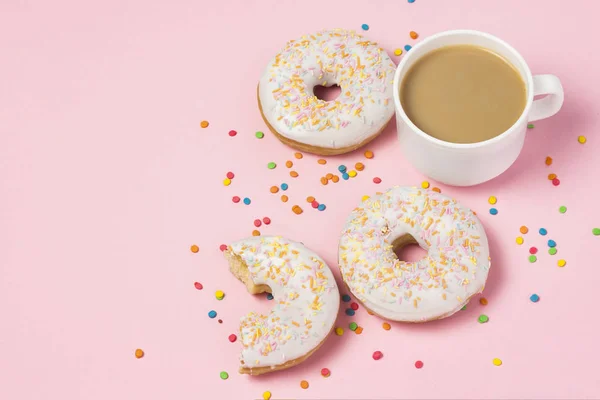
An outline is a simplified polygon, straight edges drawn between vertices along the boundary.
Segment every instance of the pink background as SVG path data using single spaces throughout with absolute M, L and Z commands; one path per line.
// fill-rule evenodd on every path
M 600 269 L 598 263 L 600 237 L 594 237 L 590 230 L 598 225 L 598 107 L 600 96 L 597 7 L 588 0 L 473 0 L 315 1 L 103 1 L 99 2 L 4 0 L 0 5 L 0 399 L 255 399 L 269 389 L 275 398 L 317 399 L 352 398 L 600 398 L 598 331 L 594 330 Z M 284 373 L 255 378 L 236 374 L 240 344 L 227 341 L 244 312 L 269 309 L 264 296 L 252 298 L 230 274 L 218 246 L 251 234 L 254 218 L 271 217 L 272 225 L 259 228 L 263 234 L 281 234 L 304 242 L 335 267 L 338 236 L 347 213 L 366 195 L 396 184 L 419 185 L 424 178 L 403 161 L 392 124 L 371 146 L 376 158 L 365 161 L 361 151 L 332 159 L 323 167 L 309 154 L 299 161 L 267 131 L 256 107 L 255 86 L 267 62 L 287 40 L 327 27 L 359 28 L 364 22 L 370 25 L 368 36 L 390 52 L 410 42 L 411 29 L 424 36 L 446 29 L 470 28 L 488 31 L 516 46 L 536 73 L 554 73 L 562 79 L 566 95 L 563 111 L 529 131 L 523 152 L 514 166 L 497 180 L 472 188 L 438 187 L 478 211 L 490 237 L 493 265 L 485 294 L 490 304 L 484 307 L 475 301 L 454 317 L 440 322 L 408 326 L 394 323 L 390 332 L 361 308 L 353 319 L 340 313 L 338 324 L 347 330 L 342 337 L 332 336 L 318 353 L 301 366 Z M 342 163 L 350 166 L 362 160 L 367 169 L 351 180 L 322 187 L 318 179 Z M 288 204 L 269 192 L 270 185 L 289 183 Z M 323 213 L 314 210 L 303 200 L 311 194 L 329 207 Z M 521 224 L 531 228 L 522 247 L 514 244 Z M 301 177 L 292 179 L 283 163 L 292 158 Z M 527 259 L 529 245 L 540 248 L 538 263 L 530 264 Z M 488 214 L 490 194 L 498 197 L 498 216 Z M 233 195 L 252 198 L 250 207 L 230 202 Z M 547 255 L 547 238 L 558 242 L 558 255 Z M 350 320 L 365 328 L 361 336 L 346 329 Z M 562 183 L 556 188 L 545 178 L 549 172 L 557 173 Z M 221 184 L 228 170 L 237 174 L 231 186 Z M 300 217 L 290 211 L 294 203 L 306 210 Z M 482 312 L 491 317 L 487 325 L 476 322 Z M 132 354 L 141 347 L 147 355 L 138 361 Z M 220 288 L 227 296 L 219 303 L 213 294 Z M 379 362 L 370 357 L 375 349 L 385 354 Z M 319 375 L 324 366 L 333 372 L 327 380 Z M 223 324 L 206 316 L 214 308 Z M 541 295 L 539 304 L 528 301 L 532 292 Z M 265 168 L 269 160 L 279 163 L 275 171 Z M 555 159 L 551 168 L 543 164 L 548 154 Z M 541 226 L 550 232 L 544 239 L 536 232 Z M 266 131 L 262 141 L 253 137 L 256 130 Z M 577 135 L 587 135 L 586 145 L 578 144 Z M 229 371 L 230 379 L 220 380 L 219 371 Z M 310 389 L 300 389 L 301 379 L 309 380 Z M 556 267 L 559 257 L 568 261 L 565 268 Z M 501 368 L 491 364 L 495 356 L 503 360 Z M 193 243 L 201 247 L 196 255 L 188 250 Z M 204 118 L 211 123 L 206 130 L 198 126 Z M 201 292 L 193 288 L 195 280 L 205 285 Z M 417 359 L 425 363 L 423 370 L 413 367 Z M 560 204 L 569 207 L 566 215 L 558 212 Z M 375 175 L 384 180 L 379 186 L 371 181 Z

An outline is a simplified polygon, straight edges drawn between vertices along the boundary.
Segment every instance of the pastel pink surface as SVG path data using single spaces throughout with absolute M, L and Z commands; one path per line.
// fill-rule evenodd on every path
M 597 208 L 600 86 L 597 70 L 598 7 L 585 0 L 491 0 L 341 1 L 102 1 L 95 3 L 64 1 L 4 1 L 0 6 L 0 252 L 0 308 L 3 322 L 0 344 L 1 399 L 142 399 L 255 399 L 268 389 L 275 398 L 319 399 L 350 398 L 594 398 L 600 396 L 596 362 L 600 356 L 596 330 L 599 241 L 590 231 L 600 224 Z M 423 37 L 445 29 L 470 28 L 490 32 L 513 44 L 528 61 L 533 72 L 558 74 L 565 88 L 565 105 L 556 117 L 536 123 L 516 164 L 498 179 L 474 188 L 440 188 L 478 212 L 490 238 L 493 266 L 484 296 L 490 301 L 484 308 L 476 300 L 452 319 L 421 325 L 392 324 L 390 332 L 381 328 L 382 321 L 359 309 L 352 319 L 340 312 L 338 324 L 347 330 L 343 337 L 333 336 L 309 361 L 287 372 L 256 378 L 237 374 L 239 343 L 228 342 L 244 312 L 269 309 L 263 296 L 252 298 L 229 272 L 218 246 L 251 234 L 255 218 L 270 217 L 272 224 L 258 228 L 265 234 L 280 234 L 304 242 L 335 268 L 338 237 L 344 220 L 363 195 L 395 185 L 418 185 L 424 178 L 404 162 L 396 143 L 394 123 L 371 146 L 376 158 L 366 161 L 360 151 L 319 164 L 310 154 L 299 160 L 267 131 L 256 106 L 256 83 L 267 62 L 287 40 L 324 28 L 339 27 L 359 30 L 362 23 L 371 25 L 367 35 L 389 51 L 413 42 L 408 35 L 412 29 Z M 322 187 L 318 179 L 342 163 L 350 167 L 359 160 L 367 166 L 356 178 Z M 270 186 L 288 182 L 288 204 L 269 192 Z M 311 194 L 328 207 L 323 213 L 312 208 L 304 199 Z M 521 224 L 531 228 L 522 247 L 515 244 Z M 497 197 L 498 216 L 488 214 L 490 194 Z M 540 248 L 536 264 L 527 262 L 529 246 Z M 547 239 L 558 241 L 558 255 L 547 255 Z M 283 164 L 290 158 L 300 176 L 293 179 Z M 365 329 L 359 336 L 346 329 L 353 320 Z M 252 205 L 230 202 L 233 195 L 252 198 Z M 545 177 L 554 171 L 562 183 L 556 188 Z M 221 184 L 228 170 L 236 174 L 230 187 Z M 306 209 L 299 217 L 290 210 L 295 203 Z M 476 323 L 481 312 L 491 317 L 487 324 Z M 139 360 L 134 357 L 135 348 L 142 348 L 147 356 Z M 329 379 L 319 376 L 324 366 L 332 371 Z M 385 357 L 375 362 L 371 355 L 379 349 Z M 215 300 L 215 290 L 227 293 L 223 301 Z M 533 292 L 542 298 L 536 305 L 528 300 Z M 548 154 L 555 160 L 551 168 L 543 164 Z M 279 164 L 275 171 L 265 168 L 269 160 Z M 229 371 L 230 379 L 220 380 L 219 371 Z M 264 140 L 254 138 L 257 130 L 266 131 Z M 584 146 L 577 142 L 578 134 L 589 138 Z M 555 265 L 560 257 L 568 261 L 563 269 Z M 503 360 L 501 368 L 491 364 L 495 356 Z M 311 383 L 306 391 L 299 387 L 303 378 Z M 194 255 L 188 247 L 197 243 L 201 250 Z M 540 227 L 548 228 L 549 236 L 536 234 Z M 207 318 L 211 308 L 219 312 L 216 319 Z M 199 127 L 201 119 L 211 122 L 206 130 Z M 201 292 L 193 287 L 196 280 L 205 286 Z M 371 182 L 374 176 L 383 178 L 380 186 Z M 568 206 L 567 214 L 557 212 L 560 205 Z M 415 369 L 417 359 L 424 361 L 423 369 Z

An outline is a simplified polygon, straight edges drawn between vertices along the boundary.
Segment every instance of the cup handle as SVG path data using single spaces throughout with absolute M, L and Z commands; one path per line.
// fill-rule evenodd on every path
M 533 92 L 534 96 L 541 95 L 547 95 L 546 97 L 533 101 L 532 108 L 529 117 L 529 121 L 531 122 L 547 118 L 557 113 L 562 107 L 564 99 L 564 94 L 562 85 L 558 77 L 548 74 L 543 75 L 537 75 L 533 76 Z

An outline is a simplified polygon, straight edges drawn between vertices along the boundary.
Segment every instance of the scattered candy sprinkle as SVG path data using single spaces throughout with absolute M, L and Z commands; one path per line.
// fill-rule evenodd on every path
M 302 214 L 303 211 L 301 207 L 297 205 L 295 205 L 292 207 L 292 211 L 296 214 L 298 215 Z
M 600 235 L 600 228 L 593 228 L 592 231 L 593 235 L 597 236 Z
M 357 172 L 354 170 L 352 170 L 348 172 L 348 175 L 351 177 L 355 177 L 357 176 Z
M 363 195 L 365 196 L 362 196 L 361 201 L 363 202 L 369 199 L 371 197 L 367 195 Z
M 282 183 L 280 187 L 281 187 L 281 190 L 286 191 L 289 187 L 287 183 Z
M 496 215 L 498 214 L 498 210 L 495 208 L 490 208 L 490 210 L 489 211 L 491 215 Z
M 251 204 L 251 202 L 250 198 L 247 197 L 243 199 L 243 203 L 247 205 Z
M 347 294 L 344 294 L 342 297 L 342 301 L 347 302 L 351 301 L 351 297 Z
M 276 168 L 276 163 L 274 162 L 269 162 L 267 165 L 267 166 L 269 169 L 273 169 Z
M 523 234 L 527 234 L 528 232 L 528 228 L 525 226 L 521 226 L 520 228 L 520 232 Z
M 372 151 L 368 150 L 367 149 L 364 153 L 364 156 L 368 159 L 372 159 L 374 157 L 374 153 Z
M 373 182 L 376 184 L 378 184 L 382 182 L 381 178 L 377 177 L 375 177 L 374 179 L 373 177 Z
M 279 192 L 279 188 L 277 186 L 273 186 L 270 188 L 270 192 L 274 194 Z
M 492 205 L 497 203 L 497 198 L 494 196 L 490 196 L 488 200 L 489 204 L 493 204 Z
M 402 53 L 402 49 L 400 48 L 398 48 L 394 50 L 394 54 L 397 56 L 400 56 Z
M 359 306 L 356 302 L 352 302 L 351 304 L 351 308 L 354 310 L 358 310 Z
M 524 239 L 523 238 L 519 236 L 519 237 L 516 238 L 516 242 L 519 246 L 520 245 L 524 243 Z
M 286 202 L 287 202 L 289 198 L 288 197 L 287 195 L 282 195 L 281 197 L 281 201 L 285 203 Z
M 421 183 L 421 187 L 424 189 L 428 189 L 430 187 L 430 183 L 428 181 L 424 181 Z
M 309 385 L 308 381 L 304 380 L 303 379 L 300 383 L 301 388 L 303 389 L 307 389 L 309 386 Z
M 223 371 L 221 372 L 220 373 L 220 378 L 224 380 L 227 380 L 229 376 L 227 372 Z
M 345 314 L 349 316 L 353 316 L 355 315 L 355 311 L 353 309 L 349 308 L 345 310 Z
M 344 329 L 340 327 L 336 327 L 335 331 L 336 335 L 341 336 L 342 336 L 344 332 L 343 330 Z
M 418 38 L 418 34 L 414 31 L 411 31 L 410 34 L 409 34 L 412 39 L 416 39 Z
M 555 255 L 557 253 L 557 249 L 553 247 L 548 249 L 548 253 L 551 255 Z
M 335 184 L 336 183 L 339 181 L 339 177 L 337 175 L 333 175 L 332 180 Z
M 260 236 L 260 231 L 257 230 L 253 230 L 252 232 L 252 236 Z
M 312 203 L 311 201 L 311 206 L 314 208 L 318 208 L 319 204 L 315 199 Z
M 551 157 L 547 156 L 545 160 L 545 164 L 548 166 L 550 166 L 552 163 L 553 159 Z
M 209 122 L 205 120 L 203 120 L 202 122 L 201 120 L 200 126 L 203 128 L 207 128 L 209 126 Z
M 270 293 L 267 293 L 267 297 L 266 295 L 267 300 L 273 300 L 274 296 Z
M 359 326 L 354 332 L 357 334 L 361 334 L 363 332 L 363 328 Z
M 290 176 L 294 178 L 298 177 L 300 175 L 295 171 L 290 171 Z
M 547 241 L 548 246 L 552 248 L 556 247 L 556 242 L 553 240 L 548 240 L 548 243 Z
M 408 0 L 408 3 L 413 3 L 416 1 L 414 0 Z
M 407 51 L 407 52 L 411 50 L 412 46 L 411 46 L 407 44 L 407 45 L 404 46 L 405 51 Z
M 348 168 L 344 165 L 340 165 L 339 167 L 338 165 L 338 170 L 342 173 L 344 173 L 347 169 Z
M 537 257 L 534 255 L 530 255 L 529 258 L 530 263 L 535 263 L 537 261 Z
M 383 353 L 380 351 L 375 351 L 372 356 L 373 359 L 375 360 L 379 360 L 383 357 Z
M 552 184 L 555 186 L 559 186 L 560 182 L 561 181 L 557 178 L 555 178 L 552 180 Z
M 203 289 L 203 285 L 201 283 L 197 282 L 195 282 L 194 285 L 197 290 L 201 290 Z
M 423 362 L 419 360 L 420 361 L 416 361 L 415 363 L 415 367 L 418 369 L 421 369 L 424 365 L 424 363 Z
M 487 323 L 489 321 L 489 317 L 487 315 L 483 314 L 481 314 L 478 318 L 478 322 L 481 323 Z
M 324 204 L 318 204 L 320 205 L 316 208 L 320 211 L 324 211 L 326 209 L 326 205 Z
M 237 336 L 235 334 L 231 334 L 230 336 L 229 334 L 228 340 L 232 343 L 233 343 L 237 340 Z
M 309 203 L 313 203 L 311 202 L 315 201 L 315 198 L 312 196 L 308 196 L 306 199 L 306 201 Z
M 529 129 L 533 129 L 534 128 L 534 124 L 528 124 L 527 127 Z
M 223 323 L 222 319 L 218 319 L 218 323 L 221 324 Z
M 385 330 L 389 330 L 391 329 L 391 325 L 389 323 L 385 322 L 382 325 L 383 329 Z
M 331 374 L 330 370 L 327 368 L 322 368 L 321 371 L 321 375 L 324 377 L 329 377 Z
M 501 366 L 502 364 L 502 360 L 498 358 L 494 358 L 492 361 L 495 366 Z
M 532 294 L 530 297 L 530 301 L 535 303 L 539 301 L 540 299 L 540 297 L 536 294 Z
M 225 294 L 223 291 L 219 290 L 218 289 L 215 293 L 215 298 L 216 296 L 217 300 L 222 300 L 224 298 Z
M 324 159 L 319 159 L 317 160 L 318 164 L 324 165 L 328 162 Z
M 536 254 L 538 251 L 539 250 L 535 247 L 531 247 L 529 250 L 529 253 L 532 254 Z
M 342 177 L 344 180 L 348 180 L 350 176 L 350 175 L 344 172 L 342 175 Z
M 198 253 L 199 251 L 199 247 L 195 244 L 191 246 L 190 249 L 192 253 Z
M 349 325 L 349 329 L 352 331 L 355 331 L 356 330 L 358 326 L 355 322 L 351 322 Z
M 263 396 L 263 400 L 270 400 L 271 398 L 271 392 L 267 391 L 265 391 L 262 396 Z
M 255 219 L 253 223 L 254 223 L 254 226 L 259 227 L 263 224 L 262 223 L 260 219 Z
M 227 172 L 226 176 L 227 176 L 228 179 L 233 179 L 235 175 L 234 174 L 233 172 Z
M 544 228 L 540 228 L 539 230 L 539 234 L 543 236 L 545 236 L 547 234 L 547 230 Z
M 265 217 L 263 218 L 263 222 L 265 225 L 269 225 L 271 223 L 271 219 L 269 217 Z
M 581 145 L 582 144 L 586 143 L 587 140 L 585 136 L 578 136 L 578 141 Z
M 367 24 L 362 24 L 361 27 L 364 31 L 368 31 L 369 29 L 369 25 Z
M 285 164 L 287 168 L 291 168 L 293 166 L 293 162 L 289 160 L 287 160 Z
M 239 196 L 234 196 L 233 195 L 232 200 L 234 203 L 239 203 L 241 200 Z
M 566 265 L 566 261 L 563 259 L 559 259 L 557 263 L 558 267 L 564 267 Z
M 216 317 L 217 315 L 216 311 L 212 310 L 210 312 L 209 310 L 208 316 L 212 319 Z
M 229 186 L 231 184 L 231 180 L 228 178 L 224 179 L 223 182 L 224 186 Z
M 559 212 L 564 214 L 564 212 L 565 214 L 567 210 L 566 206 L 560 206 L 559 208 Z
M 256 138 L 261 139 L 264 137 L 264 133 L 260 131 L 257 131 L 255 134 Z
M 144 355 L 144 351 L 141 349 L 136 349 L 135 352 L 135 357 L 138 359 L 142 358 Z
M 488 304 L 488 300 L 484 297 L 481 297 L 479 300 L 480 304 L 484 306 Z
M 320 180 L 321 184 L 326 185 L 328 184 L 328 181 L 326 177 L 321 177 Z
M 233 130 L 230 130 L 229 132 L 229 136 L 232 137 L 236 136 L 237 135 L 237 131 Z
M 556 174 L 552 173 L 548 175 L 548 179 L 551 180 L 555 179 L 557 176 Z
M 303 158 L 303 154 L 299 152 L 296 152 L 294 155 L 296 159 L 301 159 Z

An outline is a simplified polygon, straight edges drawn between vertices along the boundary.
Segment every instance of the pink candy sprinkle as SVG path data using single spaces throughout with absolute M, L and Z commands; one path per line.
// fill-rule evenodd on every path
M 237 134 L 238 133 L 234 130 L 230 130 L 229 132 L 229 136 L 232 137 L 236 136 Z
M 228 340 L 233 343 L 234 342 L 237 340 L 237 336 L 235 334 L 231 334 L 230 336 L 229 334 Z
M 226 175 L 228 179 L 233 179 L 235 175 L 231 172 L 228 172 Z
M 374 360 L 379 360 L 383 357 L 383 353 L 380 351 L 375 351 L 372 356 Z
M 422 368 L 424 364 L 423 362 L 419 360 L 420 361 L 417 361 L 415 362 L 415 366 L 417 369 L 421 369 Z
M 311 204 L 313 208 L 318 208 L 319 204 L 315 199 Z
M 531 247 L 529 250 L 530 254 L 536 254 L 538 251 L 539 250 L 535 247 Z
M 226 251 L 228 248 L 229 247 L 225 244 L 221 244 L 219 248 L 222 251 Z
M 194 285 L 197 290 L 201 290 L 203 289 L 203 285 L 201 283 L 197 282 L 195 282 Z
M 269 225 L 271 223 L 271 219 L 267 217 L 264 217 L 263 219 L 263 223 L 267 225 Z
M 330 375 L 331 374 L 329 369 L 327 368 L 322 368 L 321 371 L 321 375 L 324 377 L 329 377 Z
M 376 184 L 378 184 L 382 182 L 381 178 L 377 177 L 375 177 L 374 179 L 373 177 L 373 182 Z
M 560 180 L 558 178 L 554 178 L 552 181 L 552 183 L 554 186 L 558 186 L 560 184 Z
M 237 196 L 233 196 L 232 201 L 235 203 L 239 203 L 241 199 L 239 199 L 241 198 Z
M 356 302 L 352 302 L 350 306 L 352 309 L 356 311 L 356 309 L 357 311 L 359 307 L 357 303 Z
M 255 221 L 254 219 L 254 225 L 255 227 L 259 227 L 263 224 L 262 223 L 260 219 L 256 219 Z

